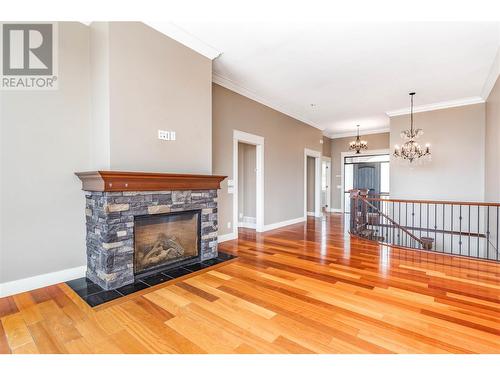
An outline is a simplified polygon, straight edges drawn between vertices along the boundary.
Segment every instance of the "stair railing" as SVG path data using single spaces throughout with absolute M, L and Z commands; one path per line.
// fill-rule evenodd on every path
M 499 241 L 500 237 L 500 203 L 441 201 L 391 199 L 383 198 L 376 195 L 369 195 L 368 190 L 354 189 L 350 192 L 350 233 L 356 236 L 395 246 L 490 260 L 500 261 Z

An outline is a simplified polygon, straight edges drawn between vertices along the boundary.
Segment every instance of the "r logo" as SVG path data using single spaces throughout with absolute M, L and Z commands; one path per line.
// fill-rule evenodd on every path
M 2 72 L 4 76 L 51 76 L 53 73 L 53 24 L 3 24 L 3 38 L 2 42 L 3 48 L 3 70 Z

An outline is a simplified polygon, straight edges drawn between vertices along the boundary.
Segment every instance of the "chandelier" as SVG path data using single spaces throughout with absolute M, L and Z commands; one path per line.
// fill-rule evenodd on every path
M 408 160 L 411 164 L 414 160 L 418 160 L 421 158 L 426 157 L 430 159 L 431 152 L 430 151 L 430 145 L 426 144 L 424 149 L 420 144 L 415 141 L 415 139 L 424 134 L 423 129 L 414 129 L 413 122 L 413 97 L 416 93 L 414 92 L 409 93 L 411 100 L 410 123 L 410 129 L 401 132 L 401 138 L 406 140 L 400 148 L 396 143 L 394 150 L 393 156 L 400 159 Z
M 356 154 L 360 154 L 361 149 L 362 150 L 366 150 L 368 148 L 367 145 L 367 141 L 361 140 L 360 141 L 359 130 L 360 125 L 357 125 L 357 136 L 355 140 L 355 141 L 350 142 L 349 149 L 353 151 L 355 151 Z

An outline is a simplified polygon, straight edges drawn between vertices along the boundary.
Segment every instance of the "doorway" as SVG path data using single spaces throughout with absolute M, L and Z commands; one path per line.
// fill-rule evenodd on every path
M 233 194 L 233 238 L 238 238 L 238 228 L 242 223 L 242 226 L 253 228 L 258 232 L 264 232 L 264 137 L 249 133 L 244 132 L 237 130 L 233 130 L 233 181 L 231 181 L 233 185 L 231 190 Z M 240 190 L 244 196 L 240 199 Z M 243 160 L 239 161 L 241 152 Z M 240 200 L 243 207 L 240 210 Z M 240 183 L 244 186 L 240 189 Z M 244 202 L 248 199 L 248 203 Z
M 304 218 L 310 216 L 321 217 L 321 153 L 318 151 L 307 149 L 304 150 Z
M 326 212 L 331 212 L 331 186 L 330 188 L 331 180 L 331 158 L 323 156 L 321 163 L 321 211 Z
M 241 142 L 238 142 L 238 223 L 238 227 L 256 229 L 256 174 L 257 170 L 256 163 L 256 150 L 257 146 Z
M 386 150 L 372 151 L 370 155 L 355 155 L 351 153 L 342 153 L 342 207 L 342 212 L 347 213 L 350 211 L 350 204 L 349 191 L 352 189 L 368 189 L 368 195 L 385 198 L 389 198 L 390 188 L 390 156 L 387 149 Z

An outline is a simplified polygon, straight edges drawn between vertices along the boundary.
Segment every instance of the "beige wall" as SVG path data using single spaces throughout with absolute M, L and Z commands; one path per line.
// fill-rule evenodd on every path
M 227 175 L 232 180 L 233 129 L 255 134 L 265 138 L 264 156 L 264 206 L 265 216 L 264 221 L 266 225 L 302 217 L 304 213 L 304 148 L 321 151 L 320 139 L 323 137 L 321 131 L 229 90 L 214 84 L 212 93 L 213 101 L 213 173 Z M 232 195 L 227 193 L 227 180 L 223 183 L 219 201 L 219 235 L 230 233 L 232 229 L 227 229 L 227 222 L 232 223 Z
M 110 170 L 110 100 L 109 77 L 109 22 L 94 22 L 89 26 L 90 40 L 90 90 L 91 112 L 91 119 L 90 126 L 92 137 L 91 151 L 92 169 L 97 170 Z
M 238 143 L 238 149 L 239 153 L 238 158 L 238 200 L 239 220 L 242 221 L 243 217 L 256 218 L 256 146 L 243 143 Z
M 211 61 L 186 47 L 140 23 L 122 22 L 118 23 L 93 23 L 90 27 L 77 23 L 59 23 L 59 89 L 54 91 L 21 91 L 1 92 L 1 212 L 0 283 L 86 265 L 85 234 L 85 201 L 80 182 L 73 172 L 106 168 L 129 170 L 198 173 L 211 173 L 212 162 L 211 137 L 212 104 Z M 157 129 L 173 130 L 177 132 L 177 139 L 174 143 L 157 140 Z
M 212 163 L 211 136 L 211 117 L 212 67 L 209 59 L 141 23 L 135 22 L 113 22 L 109 24 L 110 120 L 110 154 L 111 168 L 115 170 L 128 170 L 191 173 L 211 173 Z M 176 141 L 158 141 L 158 129 L 176 131 Z
M 390 182 L 391 197 L 396 198 L 472 201 L 480 201 L 484 200 L 485 130 L 485 104 L 477 104 L 414 114 L 415 126 L 424 130 L 424 135 L 417 140 L 422 144 L 430 143 L 432 148 L 432 159 L 430 163 L 418 166 L 411 166 L 406 163 L 391 161 Z M 390 125 L 391 149 L 397 144 L 401 145 L 400 131 L 409 128 L 409 115 L 391 117 Z
M 322 150 L 322 155 L 330 157 L 331 153 L 331 144 L 332 140 L 329 138 L 325 136 L 322 137 L 323 141 Z
M 4 91 L 0 93 L 1 121 L 1 176 L 2 180 L 1 205 L 0 251 L 1 255 L 0 283 L 85 265 L 85 202 L 80 183 L 74 171 L 90 169 L 91 155 L 89 62 L 89 28 L 81 23 L 59 23 L 59 89 L 52 91 Z
M 307 212 L 315 212 L 315 158 L 307 156 Z
M 500 202 L 500 78 L 497 78 L 496 83 L 486 101 L 486 136 L 485 159 L 485 200 L 491 202 Z
M 343 195 L 343 187 L 337 187 L 341 185 L 341 171 L 343 163 L 340 153 L 349 151 L 349 143 L 355 139 L 355 137 L 345 137 L 343 138 L 339 138 L 331 139 L 332 178 L 331 189 L 331 205 L 332 209 L 341 209 L 341 203 Z M 389 133 L 381 133 L 377 134 L 364 135 L 360 138 L 368 142 L 368 150 L 364 153 L 369 154 L 370 150 L 389 149 Z

